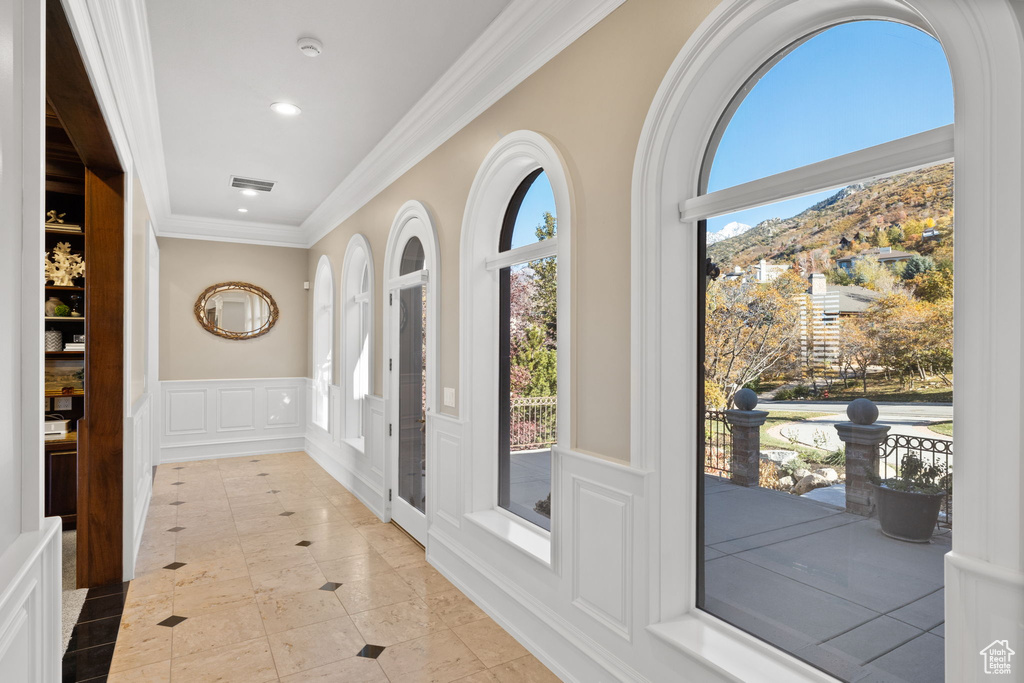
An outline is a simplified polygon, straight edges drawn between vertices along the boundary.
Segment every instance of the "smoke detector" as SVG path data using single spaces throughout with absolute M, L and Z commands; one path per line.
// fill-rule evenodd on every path
M 300 52 L 308 57 L 315 57 L 321 55 L 323 48 L 323 44 L 317 39 L 310 37 L 303 37 L 298 40 L 297 44 Z

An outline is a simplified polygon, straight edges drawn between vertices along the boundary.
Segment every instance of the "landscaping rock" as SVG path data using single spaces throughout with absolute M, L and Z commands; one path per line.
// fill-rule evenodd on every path
M 794 486 L 795 482 L 793 478 L 789 476 L 785 476 L 780 478 L 778 482 L 780 486 L 788 490 Z
M 838 481 L 839 477 L 838 473 L 834 469 L 830 468 L 826 468 L 819 471 L 819 474 L 825 478 L 830 484 Z
M 797 458 L 798 454 L 796 451 L 780 449 L 772 449 L 768 450 L 762 450 L 759 456 L 763 459 L 767 459 L 779 464 L 785 464 Z
M 808 474 L 797 482 L 792 491 L 796 495 L 802 495 L 817 488 L 828 487 L 830 484 L 826 478 L 818 474 Z
M 794 471 L 793 475 L 794 481 L 799 481 L 812 473 L 805 468 L 799 468 Z

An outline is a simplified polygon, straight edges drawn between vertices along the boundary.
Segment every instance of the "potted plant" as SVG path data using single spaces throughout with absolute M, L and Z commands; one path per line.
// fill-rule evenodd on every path
M 903 458 L 898 476 L 884 479 L 870 471 L 868 477 L 873 485 L 875 503 L 882 532 L 888 536 L 900 540 L 922 543 L 929 542 L 936 525 L 943 500 L 949 492 L 951 475 L 946 464 L 933 463 L 927 466 L 917 454 L 911 453 Z

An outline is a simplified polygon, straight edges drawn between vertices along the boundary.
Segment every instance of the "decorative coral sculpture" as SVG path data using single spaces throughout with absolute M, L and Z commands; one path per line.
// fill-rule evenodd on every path
M 71 253 L 70 243 L 60 241 L 44 261 L 44 267 L 45 279 L 53 282 L 55 286 L 72 286 L 74 279 L 85 275 L 85 261 L 81 255 Z

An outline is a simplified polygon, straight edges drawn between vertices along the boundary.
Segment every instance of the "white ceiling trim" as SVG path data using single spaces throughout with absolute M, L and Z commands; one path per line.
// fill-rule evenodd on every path
M 157 234 L 163 236 L 293 247 L 310 247 L 624 2 L 620 0 L 513 0 L 468 49 L 300 226 L 237 221 L 172 214 L 144 0 L 84 0 L 88 3 L 109 76 Z
M 513 0 L 488 27 L 485 31 L 302 224 L 307 246 L 312 246 L 429 154 L 622 4 L 625 0 Z

